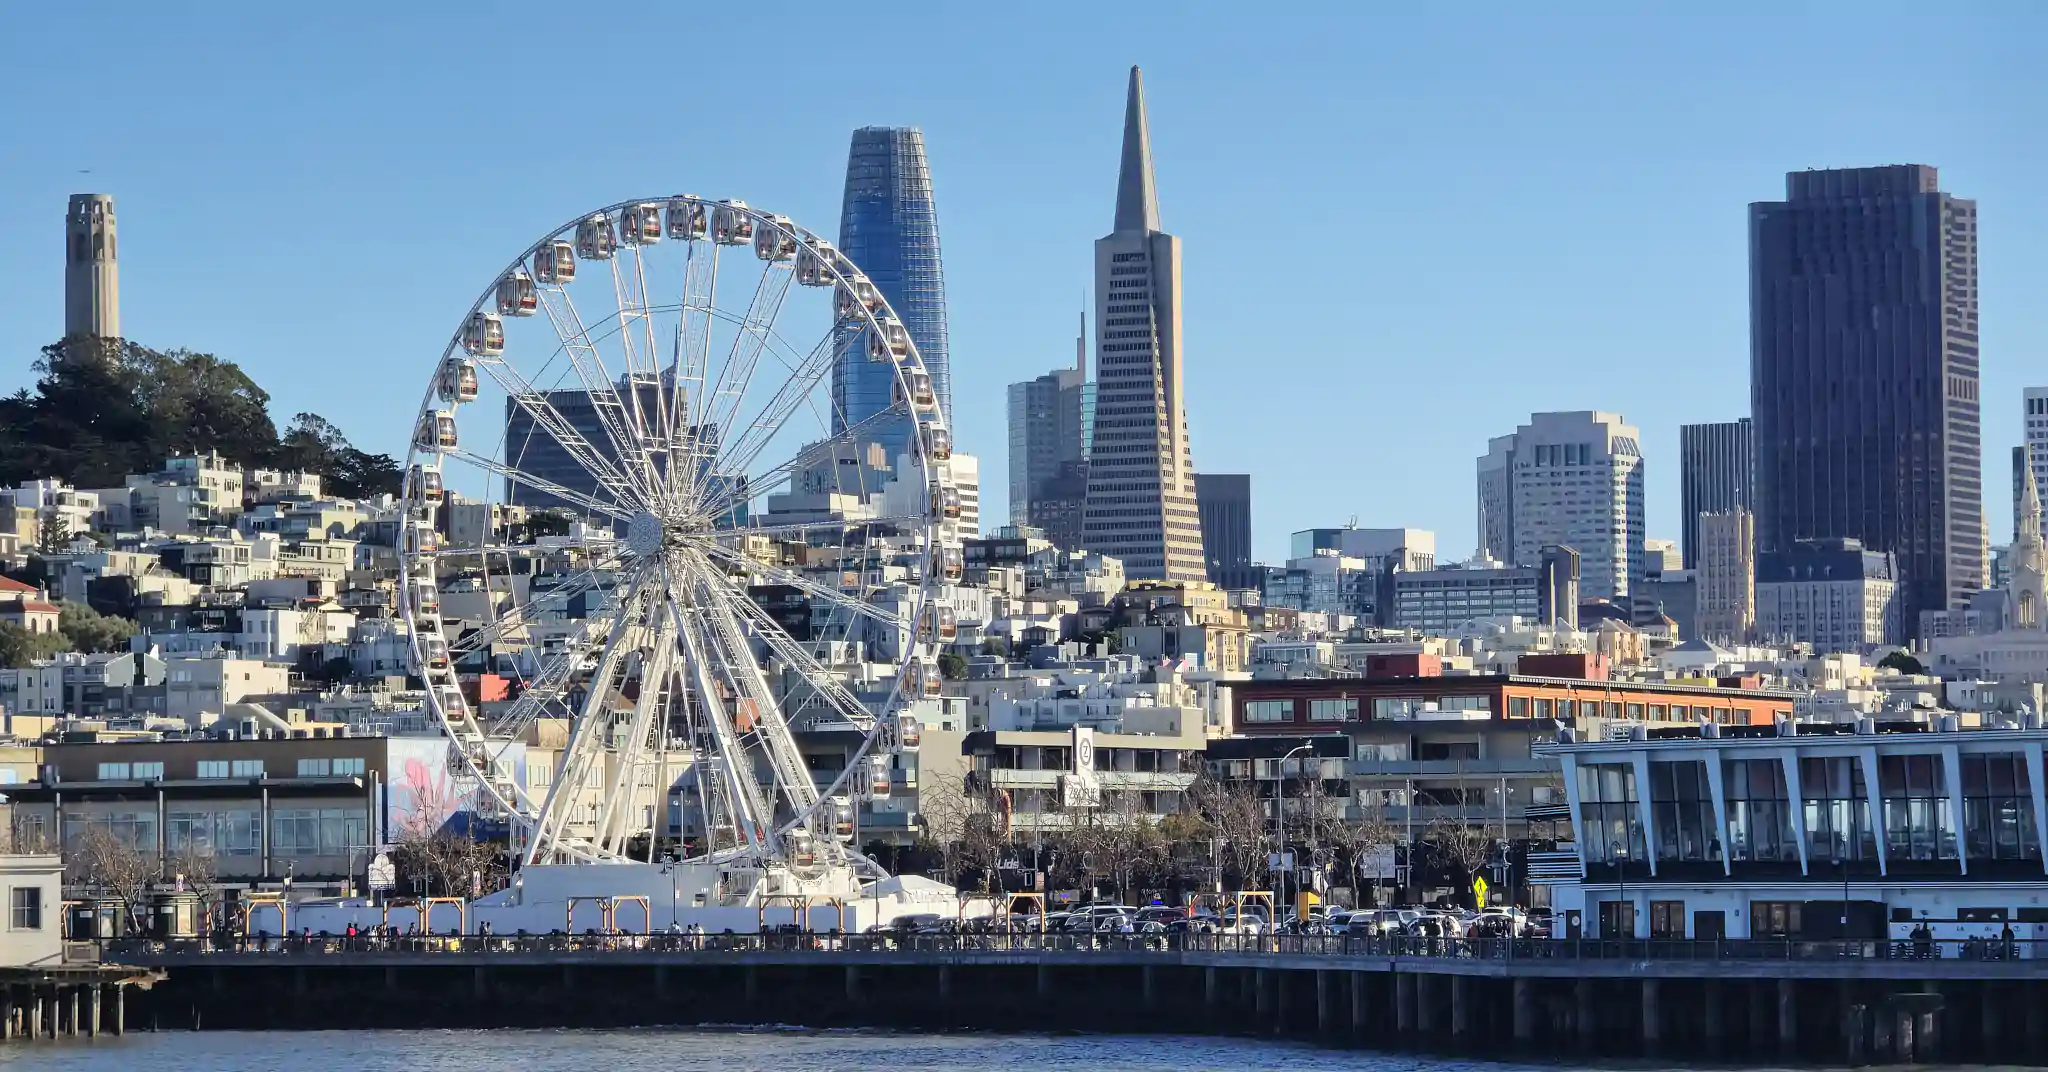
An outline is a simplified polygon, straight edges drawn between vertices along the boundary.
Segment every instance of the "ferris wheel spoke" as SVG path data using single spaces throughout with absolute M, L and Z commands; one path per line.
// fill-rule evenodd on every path
M 706 714 L 705 723 L 721 761 L 722 788 L 730 807 L 738 839 L 763 858 L 774 853 L 766 841 L 766 826 L 772 816 L 751 773 L 753 769 L 739 743 L 735 720 L 718 681 L 714 678 L 708 643 L 698 631 L 696 617 L 685 613 L 678 603 L 673 576 L 664 600 L 684 650 L 685 663 L 694 691 Z
M 728 589 L 719 589 L 729 607 L 751 623 L 756 634 L 781 658 L 795 668 L 817 694 L 849 721 L 858 726 L 871 726 L 874 720 L 873 713 L 841 682 L 841 675 L 825 667 L 778 622 L 750 597 Z
M 456 459 L 511 482 L 582 508 L 592 513 L 628 522 L 634 516 L 632 511 L 616 503 L 607 503 L 592 496 L 531 473 L 520 468 L 502 463 L 477 453 L 458 448 L 452 448 L 443 452 L 446 457 Z
M 927 524 L 929 519 L 923 515 L 883 515 L 870 517 L 852 517 L 809 522 L 799 522 L 764 525 L 752 524 L 721 530 L 722 534 L 741 536 L 765 535 L 802 537 L 860 530 L 864 531 Z
M 546 393 L 536 389 L 507 363 L 497 359 L 478 361 L 479 365 L 532 421 L 541 428 L 604 489 L 621 502 L 638 502 L 642 497 L 621 470 L 604 457 L 596 447 L 549 403 Z
M 668 441 L 658 416 L 663 410 L 652 333 L 652 310 L 648 304 L 641 262 L 642 245 L 629 246 L 632 271 L 626 271 L 627 256 L 615 257 L 610 262 L 618 314 L 617 337 L 626 370 L 628 411 L 643 454 L 656 445 L 665 445 Z M 654 381 L 655 405 L 647 406 L 642 397 L 642 380 Z M 650 493 L 662 486 L 650 457 L 648 471 Z M 646 335 L 644 348 L 636 332 L 636 323 Z
M 584 788 L 592 762 L 602 750 L 610 724 L 604 714 L 609 705 L 625 642 L 633 629 L 634 620 L 645 607 L 647 599 L 637 581 L 619 594 L 598 666 L 577 718 L 573 719 L 569 738 L 541 811 L 541 824 L 527 850 L 526 863 L 532 863 L 545 852 L 554 852 L 556 843 L 565 840 L 563 832 L 572 816 L 581 809 Z
M 712 571 L 693 565 L 686 568 L 705 597 L 711 631 L 737 692 L 752 702 L 756 721 L 755 732 L 763 738 L 770 767 L 778 784 L 781 796 L 799 816 L 816 808 L 817 792 L 778 704 L 726 597 L 731 591 Z
M 610 772 L 609 783 L 600 800 L 595 841 L 600 848 L 624 856 L 627 843 L 635 833 L 643 788 L 640 775 L 648 767 L 654 750 L 651 732 L 657 713 L 664 709 L 677 644 L 666 615 L 651 613 L 637 649 L 640 656 L 638 694 L 634 699 L 631 719 L 624 737 L 613 737 L 613 745 L 619 752 Z
M 768 263 L 756 287 L 744 320 L 738 327 L 726 359 L 704 401 L 704 427 L 696 437 L 691 470 L 686 476 L 691 482 L 693 500 L 701 493 L 701 484 L 708 478 L 715 456 L 707 457 L 706 440 L 721 441 L 737 416 L 759 360 L 795 275 L 784 261 Z
M 833 367 L 834 349 L 829 335 L 789 370 L 789 376 L 736 436 L 722 437 L 712 470 L 719 475 L 730 476 L 742 473 L 774 440 L 797 410 L 812 400 L 817 388 Z
M 907 629 L 914 624 L 909 620 L 789 569 L 764 562 L 744 552 L 716 543 L 701 544 L 706 554 L 772 583 L 797 589 L 806 595 L 840 609 L 869 618 L 889 627 Z
M 622 400 L 616 382 L 566 288 L 554 287 L 541 290 L 541 306 L 547 313 L 599 425 L 611 445 L 623 473 L 643 498 L 650 497 L 655 486 L 644 424 L 636 416 L 639 406 L 639 389 L 629 367 L 625 378 L 626 393 L 632 397 L 631 408 Z M 621 319 L 612 334 L 631 336 Z
M 716 518 L 731 512 L 736 507 L 776 491 L 797 474 L 833 456 L 840 447 L 855 444 L 862 438 L 887 425 L 896 414 L 884 410 L 825 438 L 806 444 L 790 458 L 766 470 L 757 477 L 736 475 L 740 470 L 719 473 L 725 489 L 704 496 L 705 501 L 698 511 L 702 516 Z
M 609 568 L 612 563 L 600 565 L 595 563 L 571 577 L 562 585 L 549 591 L 542 598 L 531 598 L 525 603 L 517 605 L 486 626 L 450 645 L 451 659 L 473 654 L 546 620 L 546 616 L 565 611 L 569 602 L 577 596 L 600 585 L 611 574 Z M 620 578 L 618 583 L 625 586 L 631 583 L 631 578 Z

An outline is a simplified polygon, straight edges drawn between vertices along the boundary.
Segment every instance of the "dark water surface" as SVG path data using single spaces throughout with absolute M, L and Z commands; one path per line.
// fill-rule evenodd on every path
M 501 1072 L 960 1072 L 997 1068 L 1028 1072 L 1239 1072 L 1273 1069 L 1291 1072 L 1557 1072 L 1578 1064 L 1512 1064 L 1322 1049 L 1301 1044 L 1171 1036 L 939 1035 L 859 1031 L 699 1030 L 614 1031 L 416 1031 L 141 1033 L 113 1040 L 0 1044 L 0 1068 L 54 1072 L 444 1072 L 479 1069 Z M 1936 1066 L 1917 1066 L 1916 1072 L 1941 1072 Z

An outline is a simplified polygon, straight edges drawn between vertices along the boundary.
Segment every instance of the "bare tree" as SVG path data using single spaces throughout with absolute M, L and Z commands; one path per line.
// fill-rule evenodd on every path
M 400 889 L 423 890 L 429 896 L 470 897 L 473 882 L 479 882 L 484 890 L 493 889 L 504 870 L 504 858 L 498 846 L 448 831 L 434 833 L 412 832 L 403 837 L 393 846 L 392 861 Z
M 1369 861 L 1383 857 L 1384 852 L 1400 844 L 1402 829 L 1387 817 L 1381 797 L 1374 792 L 1366 796 L 1359 806 L 1359 816 L 1330 824 L 1324 835 L 1344 856 L 1356 899 L 1359 885 L 1377 885 L 1366 881 L 1365 869 Z
M 146 893 L 158 870 L 156 860 L 116 834 L 109 826 L 99 823 L 86 823 L 76 839 L 65 845 L 65 884 L 81 891 L 114 898 L 124 902 L 129 920 L 141 918 Z
M 216 908 L 219 894 L 218 860 L 211 848 L 194 846 L 189 843 L 171 855 L 164 863 L 164 879 L 182 883 L 184 889 L 197 895 L 209 914 Z
M 1242 885 L 1248 888 L 1263 888 L 1266 876 L 1266 837 L 1268 822 L 1263 801 L 1250 784 L 1217 780 L 1205 776 L 1189 790 L 1189 800 L 1216 843 L 1215 854 L 1223 871 L 1235 874 Z
M 928 776 L 920 786 L 919 809 L 926 822 L 925 834 L 942 857 L 947 879 L 956 883 L 970 871 L 977 873 L 982 893 L 993 891 L 999 867 L 1012 843 L 1010 820 L 997 793 L 955 775 Z
M 0 850 L 8 854 L 31 855 L 55 854 L 59 851 L 40 817 L 19 812 L 12 812 L 0 833 L 5 838 L 4 845 L 0 845 Z
M 1501 827 L 1482 818 L 1475 819 L 1470 811 L 1461 809 L 1457 814 L 1441 816 L 1430 824 L 1425 836 L 1443 862 L 1456 868 L 1468 880 L 1481 874 L 1486 865 L 1492 858 Z

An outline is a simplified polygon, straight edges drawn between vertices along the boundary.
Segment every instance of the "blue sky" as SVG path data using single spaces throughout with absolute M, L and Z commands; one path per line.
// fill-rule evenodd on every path
M 27 385 L 36 349 L 62 332 L 61 227 L 66 194 L 90 188 L 118 198 L 125 333 L 146 345 L 207 350 L 238 361 L 273 394 L 276 414 L 318 410 L 368 448 L 399 452 L 421 388 L 456 321 L 499 266 L 548 227 L 594 205 L 678 188 L 765 205 L 833 234 L 848 133 L 861 124 L 921 125 L 932 157 L 950 296 L 956 421 L 963 447 L 983 454 L 990 513 L 1002 514 L 1004 385 L 1068 361 L 1094 240 L 1110 228 L 1125 69 L 1144 65 L 1164 224 L 1184 239 L 1188 393 L 1197 468 L 1253 473 L 1257 552 L 1277 561 L 1292 529 L 1345 522 L 1434 528 L 1444 555 L 1463 558 L 1474 544 L 1473 458 L 1536 409 L 1617 410 L 1644 430 L 1652 536 L 1678 535 L 1677 425 L 1747 412 L 1745 204 L 1780 196 L 1786 170 L 1908 162 L 1941 166 L 1945 189 L 1980 200 L 1987 505 L 1995 543 L 2010 530 L 2005 455 L 2021 434 L 2020 388 L 2048 381 L 2048 81 L 2038 55 L 2048 16 L 2031 4 L 1730 4 L 1709 17 L 1669 4 L 1445 5 L 1424 16 L 1397 7 L 1041 4 L 1014 18 L 966 5 L 754 5 L 745 10 L 580 4 L 19 6 L 0 15 L 10 63 L 0 94 L 0 389 Z

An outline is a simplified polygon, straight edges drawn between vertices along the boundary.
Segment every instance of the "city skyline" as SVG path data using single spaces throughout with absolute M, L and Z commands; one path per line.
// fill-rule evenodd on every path
M 1433 527 L 1452 558 L 1473 546 L 1468 486 L 1437 468 L 1405 465 L 1401 443 L 1426 441 L 1469 458 L 1483 437 L 1538 408 L 1622 411 L 1644 432 L 1651 536 L 1678 538 L 1678 425 L 1736 417 L 1746 397 L 1741 205 L 1770 196 L 1784 170 L 1923 159 L 1985 206 L 1985 447 L 2021 442 L 2022 355 L 2039 350 L 2048 328 L 2020 299 L 2044 273 L 2032 257 L 2048 214 L 2024 184 L 2039 149 L 1998 135 L 2037 114 L 2041 95 L 2012 92 L 2034 76 L 2000 46 L 2034 23 L 1969 15 L 1941 29 L 1931 97 L 1876 83 L 1846 97 L 1825 91 L 1879 65 L 1925 54 L 1925 33 L 1797 25 L 1765 42 L 1743 18 L 1718 20 L 1674 46 L 1670 20 L 1550 20 L 1484 26 L 1418 19 L 1411 49 L 1344 88 L 1261 54 L 1263 38 L 1189 20 L 1147 39 L 1149 55 L 1120 55 L 1105 41 L 1018 64 L 1049 37 L 1025 28 L 994 52 L 969 40 L 986 26 L 915 27 L 911 43 L 937 50 L 931 65 L 895 87 L 851 86 L 838 101 L 776 87 L 771 122 L 735 125 L 713 149 L 639 143 L 506 178 L 432 151 L 405 160 L 403 183 L 372 180 L 347 154 L 389 169 L 371 135 L 409 147 L 461 136 L 472 116 L 381 108 L 384 99 L 452 100 L 424 60 L 454 29 L 428 20 L 360 109 L 334 110 L 320 73 L 355 69 L 371 42 L 342 25 L 315 70 L 255 68 L 216 124 L 149 126 L 209 89 L 154 76 L 149 51 L 189 34 L 193 57 L 242 52 L 251 28 L 133 20 L 109 29 L 110 74 L 80 91 L 107 121 L 86 128 L 22 107 L 25 134 L 52 147 L 43 170 L 0 178 L 0 230 L 50 244 L 56 203 L 80 189 L 110 192 L 123 207 L 124 318 L 142 343 L 207 350 L 241 363 L 274 391 L 280 412 L 321 408 L 368 446 L 395 448 L 408 420 L 360 382 L 425 382 L 426 359 L 476 292 L 530 236 L 588 205 L 673 186 L 748 198 L 830 233 L 848 131 L 883 120 L 922 127 L 941 160 L 954 348 L 975 356 L 953 368 L 960 444 L 993 462 L 1002 440 L 1003 385 L 1039 374 L 1065 346 L 1087 241 L 1100 231 L 1101 160 L 1117 133 L 1099 100 L 1133 59 L 1175 106 L 1152 136 L 1174 158 L 1175 227 L 1201 255 L 1188 264 L 1189 419 L 1203 428 L 1200 467 L 1254 474 L 1261 484 L 1255 557 L 1279 561 L 1289 532 L 1358 515 L 1364 524 Z M 1279 271 L 1273 255 L 1242 256 L 1238 217 L 1209 207 L 1279 189 L 1333 233 L 1371 236 L 1365 257 L 1338 274 Z M 309 338 L 291 311 L 325 285 L 315 264 L 356 264 L 405 215 L 438 214 L 433 241 L 407 243 L 370 326 L 342 322 Z M 61 333 L 61 276 L 46 262 L 7 267 L 11 317 L 1 318 L 23 387 L 35 349 Z M 235 189 L 277 189 L 308 210 L 283 255 L 219 240 L 221 221 L 245 219 Z M 1521 76 L 1529 45 L 1548 43 L 1587 64 L 1583 77 L 1545 75 L 1501 117 L 1496 80 Z M 530 64 L 551 53 L 547 17 L 485 34 L 501 59 Z M 594 117 L 572 95 L 536 105 L 538 119 L 573 110 L 592 138 L 616 137 L 623 117 Z M 302 112 L 308 137 L 284 146 L 256 135 L 278 107 Z M 149 163 L 185 160 L 197 146 L 238 180 Z M 1515 374 L 1524 362 L 1567 362 L 1572 374 L 1533 381 Z M 1641 141 L 1624 157 L 1597 147 L 1619 122 Z M 58 78 L 49 60 L 31 48 L 22 88 Z M 2010 530 L 2009 505 L 2001 494 L 1985 503 L 1993 540 Z M 1381 400 L 1363 442 L 1349 416 L 1362 396 Z M 64 39 L 60 21 L 29 16 L 23 39 Z M 1243 72 L 1216 78 L 1209 60 L 1249 48 Z M 1410 108 L 1385 109 L 1383 80 L 1412 86 Z M 1258 393 L 1269 409 L 1235 414 L 1248 386 L 1281 372 Z M 1423 169 L 1357 166 L 1392 151 Z M 1241 133 L 1207 145 L 1204 131 L 1220 119 Z M 1558 232 L 1544 222 L 1594 217 L 1601 225 Z M 1471 87 L 1454 84 L 1490 62 L 1498 69 Z M 1418 76 L 1456 51 L 1467 65 Z M 1658 129 L 1679 115 L 1704 117 L 1677 133 Z M 1278 420 L 1275 389 L 1300 382 Z M 1512 125 L 1579 109 L 1580 120 Z M 1464 419 L 1449 428 L 1435 415 L 1453 406 Z

